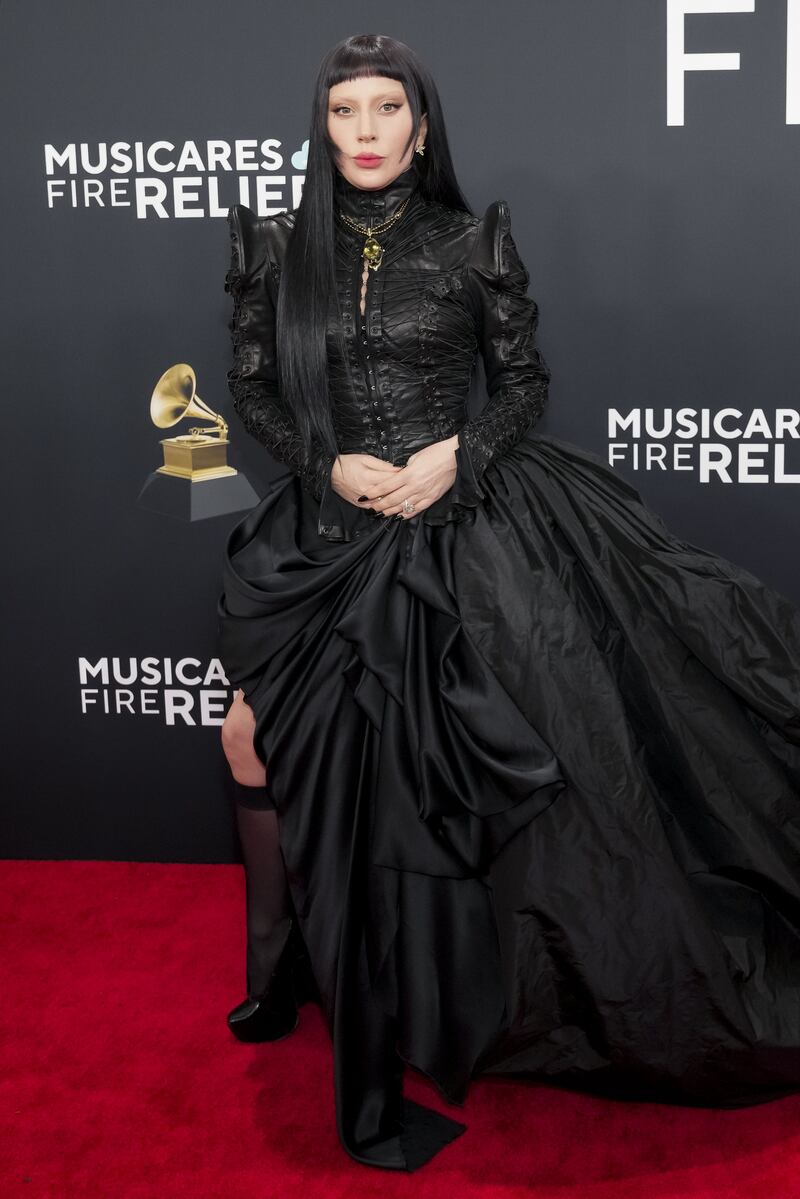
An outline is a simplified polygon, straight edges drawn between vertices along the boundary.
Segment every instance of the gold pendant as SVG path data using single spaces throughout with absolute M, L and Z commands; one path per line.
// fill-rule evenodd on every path
M 382 248 L 373 236 L 369 236 L 365 242 L 362 254 L 371 269 L 375 270 L 380 266 L 383 254 Z

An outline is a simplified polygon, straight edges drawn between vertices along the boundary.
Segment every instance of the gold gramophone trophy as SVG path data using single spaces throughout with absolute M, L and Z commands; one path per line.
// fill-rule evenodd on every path
M 158 428 L 170 428 L 189 416 L 211 423 L 212 427 L 190 427 L 187 433 L 162 439 L 163 463 L 150 474 L 138 497 L 138 505 L 187 521 L 194 521 L 252 508 L 259 498 L 245 476 L 227 464 L 228 428 L 226 421 L 197 395 L 195 371 L 186 363 L 177 363 L 166 370 L 157 382 L 150 399 L 150 418 Z
M 237 474 L 236 470 L 227 465 L 228 426 L 224 419 L 210 408 L 196 393 L 196 375 L 191 366 L 185 363 L 177 363 L 164 372 L 156 385 L 150 400 L 150 413 L 153 423 L 159 428 L 169 428 L 188 416 L 214 422 L 214 428 L 210 430 L 194 426 L 185 434 L 160 440 L 163 450 L 164 464 L 157 468 L 158 473 L 189 479 L 196 482 Z

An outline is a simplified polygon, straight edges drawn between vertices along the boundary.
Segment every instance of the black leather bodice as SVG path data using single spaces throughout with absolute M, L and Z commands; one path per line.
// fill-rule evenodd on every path
M 415 162 L 382 190 L 361 190 L 337 173 L 336 206 L 362 224 L 384 222 L 408 198 L 408 205 L 396 224 L 378 237 L 384 253 L 379 269 L 368 272 L 365 315 L 360 313 L 364 237 L 336 219 L 336 300 L 328 330 L 328 358 L 333 421 L 340 453 L 365 452 L 402 466 L 413 451 L 458 433 L 457 473 L 453 488 L 421 514 L 428 524 L 460 518 L 484 496 L 479 481 L 495 457 L 511 448 L 542 414 L 550 373 L 534 342 L 539 308 L 527 292 L 529 277 L 511 237 L 509 205 L 500 200 L 492 202 L 481 219 L 424 199 L 419 192 Z M 249 432 L 293 470 L 320 505 L 320 535 L 348 539 L 368 526 L 368 513 L 338 497 L 329 483 L 335 457 L 323 445 L 306 446 L 277 390 L 275 312 L 283 256 L 295 219 L 293 211 L 262 218 L 238 204 L 228 212 L 232 257 L 225 285 L 235 301 L 231 324 L 235 362 L 227 377 L 235 409 Z M 467 403 L 477 353 L 482 353 L 489 400 L 480 414 L 468 420 Z M 344 335 L 344 357 L 334 330 L 338 322 Z

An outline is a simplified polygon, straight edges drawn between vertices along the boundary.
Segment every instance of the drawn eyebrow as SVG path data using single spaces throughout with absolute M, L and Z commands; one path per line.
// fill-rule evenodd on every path
M 345 96 L 338 96 L 331 99 L 331 103 L 349 103 L 347 104 L 358 103 L 353 98 Z M 386 95 L 382 98 L 386 100 L 390 99 L 401 98 L 399 93 L 395 93 L 393 94 Z M 377 99 L 381 97 L 374 97 Z

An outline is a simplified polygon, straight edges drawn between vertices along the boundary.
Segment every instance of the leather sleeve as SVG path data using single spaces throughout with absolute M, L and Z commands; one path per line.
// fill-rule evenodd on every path
M 304 488 L 320 501 L 336 458 L 319 443 L 306 447 L 290 411 L 280 398 L 277 382 L 275 301 L 271 290 L 274 285 L 265 228 L 268 219 L 260 218 L 245 205 L 234 205 L 228 212 L 231 252 L 230 266 L 225 278 L 225 291 L 233 297 L 233 314 L 228 326 L 232 336 L 233 364 L 226 376 L 234 408 L 248 432 L 267 448 L 276 460 L 285 464 L 298 475 Z
M 546 405 L 550 371 L 535 344 L 535 335 L 538 322 L 538 305 L 527 293 L 529 274 L 520 258 L 511 233 L 509 205 L 498 199 L 490 204 L 481 220 L 469 264 L 469 279 L 477 309 L 479 343 L 485 367 L 488 401 L 479 415 L 465 423 L 459 431 L 459 443 L 468 449 L 476 477 L 480 478 L 493 460 L 516 444 L 541 415 Z

